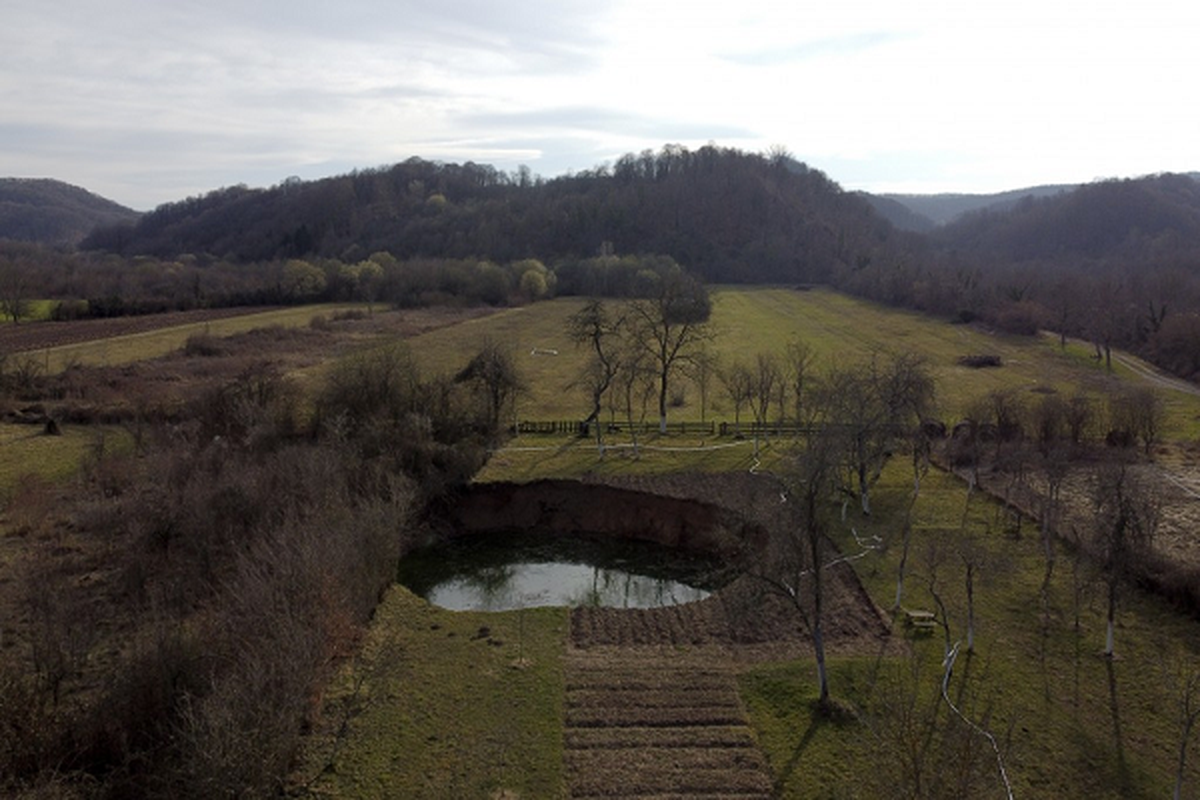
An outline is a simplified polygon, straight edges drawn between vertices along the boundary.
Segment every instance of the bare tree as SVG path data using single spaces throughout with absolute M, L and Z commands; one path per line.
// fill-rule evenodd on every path
M 885 358 L 873 357 L 867 364 L 834 368 L 826 377 L 821 388 L 822 425 L 840 439 L 844 491 L 860 499 L 863 515 L 870 515 L 870 492 L 894 450 L 904 443 L 932 404 L 935 387 L 923 360 L 911 354 L 896 354 Z
M 1176 703 L 1177 718 L 1180 730 L 1179 748 L 1175 781 L 1172 800 L 1181 800 L 1186 766 L 1187 750 L 1196 723 L 1200 718 L 1200 668 L 1197 668 L 1192 658 L 1185 656 L 1177 656 L 1171 668 L 1165 669 L 1167 685 L 1171 687 Z
M 823 711 L 830 707 L 830 695 L 825 658 L 823 618 L 825 572 L 835 553 L 826 535 L 826 521 L 829 512 L 828 505 L 836 481 L 838 442 L 834 436 L 818 434 L 809 438 L 806 446 L 796 453 L 783 477 L 790 524 L 783 530 L 776 531 L 770 540 L 760 577 L 777 593 L 786 599 L 799 614 L 812 639 L 819 691 L 818 705 Z
M 642 351 L 630 348 L 620 360 L 620 367 L 615 380 L 619 391 L 614 402 L 624 414 L 631 438 L 635 458 L 640 455 L 638 433 L 644 421 L 649 401 L 655 390 L 655 373 L 646 354 Z
M 744 363 L 735 360 L 730 366 L 720 372 L 721 381 L 733 406 L 735 414 L 735 436 L 741 436 L 740 421 L 740 414 L 742 409 L 750 400 L 753 389 L 753 377 L 751 371 Z
M 1093 547 L 1107 592 L 1107 628 L 1104 655 L 1111 658 L 1115 655 L 1114 635 L 1119 589 L 1123 582 L 1140 568 L 1151 551 L 1153 541 L 1161 516 L 1161 501 L 1154 489 L 1123 461 L 1113 461 L 1100 466 L 1095 475 L 1093 487 L 1094 511 L 1094 532 Z
M 588 302 L 583 308 L 568 319 L 567 332 L 570 339 L 578 346 L 587 346 L 592 352 L 575 384 L 584 386 L 590 396 L 591 410 L 584 422 L 585 426 L 594 426 L 598 448 L 603 449 L 603 427 L 599 419 L 605 394 L 610 390 L 620 371 L 623 343 L 621 334 L 624 318 L 613 316 L 602 300 L 595 299 Z
M 777 360 L 772 354 L 761 352 L 757 354 L 751 378 L 751 405 L 755 420 L 754 452 L 757 457 L 759 450 L 759 436 L 768 423 L 771 405 L 776 396 L 777 390 L 782 383 L 782 372 Z
M 1094 404 L 1091 398 L 1081 393 L 1077 393 L 1067 400 L 1066 421 L 1067 431 L 1072 444 L 1079 445 L 1088 434 L 1095 421 L 1095 415 Z
M 914 486 L 910 501 L 906 508 L 902 531 L 902 543 L 901 554 L 897 570 L 897 584 L 893 610 L 899 610 L 902 605 L 906 570 L 911 547 L 912 523 L 912 512 L 919 497 L 923 478 L 927 475 L 930 465 L 932 450 L 932 443 L 919 426 L 914 437 L 912 457 L 913 481 Z
M 666 433 L 669 384 L 679 367 L 690 362 L 702 345 L 711 338 L 710 326 L 711 302 L 703 283 L 673 263 L 652 274 L 655 279 L 646 281 L 641 296 L 628 303 L 628 317 L 631 324 L 630 333 L 638 346 L 648 357 L 655 370 L 658 387 L 658 407 L 660 432 Z
M 1110 425 L 1113 432 L 1119 435 L 1117 439 L 1131 442 L 1139 440 L 1143 443 L 1144 453 L 1149 457 L 1152 447 L 1161 436 L 1165 414 L 1165 408 L 1161 396 L 1151 387 L 1133 387 L 1110 397 L 1109 404 Z
M 798 339 L 788 342 L 785 352 L 785 382 L 792 398 L 794 422 L 798 425 L 804 425 L 806 405 L 810 390 L 809 384 L 815 355 L 810 345 Z
M 20 263 L 7 262 L 0 265 L 0 314 L 8 317 L 17 325 L 22 318 L 28 315 L 30 308 L 30 293 L 33 285 L 26 272 L 26 267 Z
M 709 402 L 714 377 L 718 376 L 717 360 L 714 354 L 705 346 L 701 345 L 695 352 L 688 365 L 687 374 L 698 390 L 700 402 L 700 409 L 701 423 L 706 421 Z

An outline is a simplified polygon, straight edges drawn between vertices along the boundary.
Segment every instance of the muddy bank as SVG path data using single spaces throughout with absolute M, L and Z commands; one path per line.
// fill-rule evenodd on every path
M 610 476 L 582 480 L 542 480 L 525 484 L 493 483 L 472 485 L 445 503 L 438 516 L 437 536 L 485 535 L 498 531 L 539 529 L 564 534 L 607 535 L 646 541 L 699 554 L 717 555 L 735 573 L 752 569 L 770 531 L 791 523 L 776 484 L 765 477 L 742 474 L 675 474 L 663 476 Z M 652 609 L 576 608 L 571 611 L 571 642 L 575 647 L 715 645 L 735 648 L 740 653 L 765 648 L 760 657 L 793 657 L 808 647 L 809 635 L 795 609 L 749 574 L 743 574 L 702 602 Z M 829 570 L 825 589 L 827 646 L 832 653 L 878 652 L 890 639 L 890 620 L 870 599 L 849 564 Z
M 605 485 L 567 480 L 541 480 L 524 484 L 498 482 L 472 485 L 455 497 L 442 511 L 443 530 L 450 536 L 477 534 L 500 530 L 547 530 L 565 534 L 582 533 L 617 536 L 730 559 L 739 557 L 762 540 L 762 530 L 734 512 L 714 504 Z

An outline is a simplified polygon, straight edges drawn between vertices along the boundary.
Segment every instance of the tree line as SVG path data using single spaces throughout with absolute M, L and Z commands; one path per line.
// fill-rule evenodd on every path
M 353 270 L 364 262 L 392 259 L 400 266 L 379 299 L 403 305 L 458 299 L 492 303 L 536 295 L 538 279 L 509 272 L 506 280 L 479 264 L 511 265 L 536 260 L 558 279 L 559 294 L 625 294 L 637 270 L 597 269 L 595 259 L 616 253 L 665 255 L 711 283 L 822 283 L 881 302 L 1027 336 L 1044 329 L 1091 342 L 1106 365 L 1114 348 L 1128 349 L 1185 378 L 1200 376 L 1200 306 L 1196 254 L 1200 249 L 1200 188 L 1189 176 L 1166 175 L 1091 184 L 1058 196 L 1023 199 L 1007 210 L 978 212 L 925 236 L 897 231 L 861 198 L 779 150 L 759 155 L 710 145 L 694 151 L 670 144 L 659 151 L 624 155 L 611 164 L 550 180 L 472 163 L 446 164 L 418 159 L 313 182 L 290 180 L 266 190 L 235 186 L 162 206 L 137 221 L 98 229 L 83 243 L 88 255 L 28 250 L 13 258 L 13 243 L 0 250 L 0 276 L 32 261 L 39 288 L 52 283 L 52 296 L 97 298 L 113 314 L 201 303 L 289 302 L 286 264 L 300 262 L 317 266 L 326 275 L 322 299 L 347 297 L 359 290 Z M 107 276 L 100 287 L 70 285 Z

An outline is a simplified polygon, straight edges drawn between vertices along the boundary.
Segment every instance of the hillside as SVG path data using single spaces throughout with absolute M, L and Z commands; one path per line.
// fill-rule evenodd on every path
M 139 216 L 137 212 L 75 186 L 51 179 L 0 178 L 0 238 L 57 246 L 77 244 L 97 226 L 133 221 Z
M 1168 174 L 1135 179 L 1111 180 L 1084 185 L 1071 192 L 1038 198 L 1024 197 L 1007 210 L 987 209 L 968 214 L 938 231 L 933 238 L 943 246 L 996 261 L 1013 263 L 1053 259 L 1062 263 L 1119 259 L 1128 263 L 1160 262 L 1175 257 L 1191 260 L 1200 247 L 1200 182 L 1186 175 Z
M 839 266 L 859 264 L 913 246 L 859 196 L 844 191 L 822 173 L 794 161 L 708 146 L 695 152 L 669 145 L 659 152 L 623 156 L 612 166 L 549 180 L 533 179 L 526 173 L 508 175 L 489 166 L 444 164 L 412 159 L 396 165 L 312 182 L 293 181 L 268 189 L 233 187 L 159 207 L 134 224 L 97 231 L 83 246 L 125 254 L 172 257 L 180 253 L 205 253 L 241 262 L 303 257 L 336 258 L 351 262 L 383 249 L 398 257 L 485 258 L 500 262 L 532 257 L 550 261 L 593 256 L 608 242 L 615 252 L 668 254 L 713 282 L 807 282 L 828 280 Z
M 930 228 L 951 223 L 970 213 L 985 210 L 997 212 L 1008 210 L 1027 197 L 1041 198 L 1055 196 L 1072 192 L 1077 186 L 1065 185 L 1043 185 L 989 194 L 944 193 L 924 195 L 910 194 L 888 194 L 872 195 L 870 199 L 877 209 L 887 202 L 899 204 L 911 214 L 916 225 L 920 225 L 922 218 L 931 221 Z M 912 227 L 913 223 L 905 224 L 903 216 L 892 220 L 897 227 L 924 232 L 928 228 Z
M 931 232 L 938 225 L 931 218 L 915 210 L 893 196 L 877 195 L 863 192 L 859 195 L 868 202 L 876 212 L 898 229 L 923 234 Z

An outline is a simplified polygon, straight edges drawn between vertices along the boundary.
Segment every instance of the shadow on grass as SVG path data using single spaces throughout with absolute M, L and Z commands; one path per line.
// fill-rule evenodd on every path
M 803 756 L 817 735 L 825 728 L 839 728 L 845 725 L 857 723 L 857 717 L 850 707 L 835 699 L 823 708 L 815 699 L 811 704 L 811 717 L 809 725 L 793 749 L 787 761 L 779 771 L 774 782 L 772 796 L 780 796 L 797 769 Z

